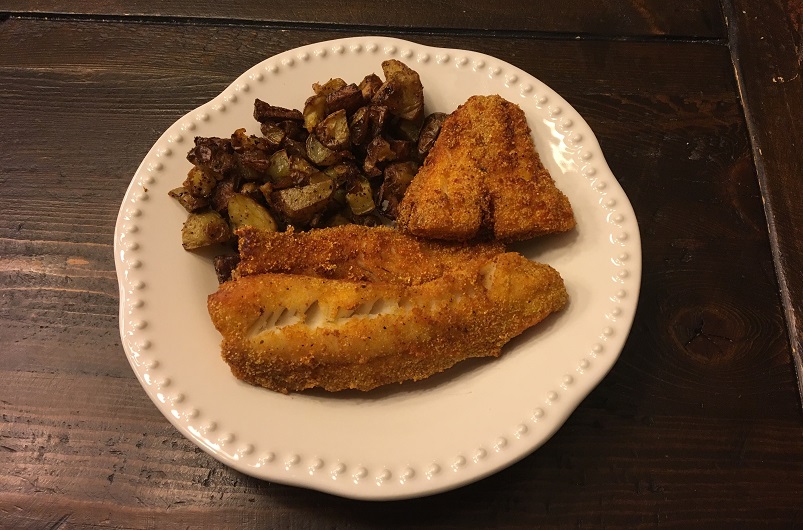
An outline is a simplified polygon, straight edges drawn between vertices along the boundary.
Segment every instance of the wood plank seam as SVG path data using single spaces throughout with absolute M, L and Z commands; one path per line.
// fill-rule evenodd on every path
M 432 35 L 493 38 L 509 38 L 539 40 L 606 41 L 623 42 L 680 43 L 727 45 L 728 41 L 726 37 L 720 38 L 664 35 L 593 35 L 588 33 L 512 30 L 461 29 L 445 27 L 383 26 L 363 24 L 323 23 L 275 21 L 263 21 L 247 19 L 207 17 L 187 17 L 140 15 L 116 15 L 70 14 L 55 12 L 41 12 L 5 11 L 0 10 L 0 19 L 36 20 L 58 22 L 84 21 L 89 22 L 108 23 L 159 24 L 218 27 L 236 27 L 259 28 L 278 30 L 296 30 L 311 31 L 320 30 L 349 33 L 358 32 L 367 35 L 376 33 L 403 38 L 417 35 Z
M 769 173 L 766 165 L 760 128 L 749 102 L 750 95 L 746 91 L 746 80 L 741 58 L 741 51 L 739 45 L 741 34 L 737 21 L 739 17 L 732 0 L 721 0 L 728 30 L 728 43 L 734 69 L 734 73 L 747 127 L 758 182 L 763 200 L 772 256 L 782 304 L 792 356 L 793 365 L 796 373 L 801 406 L 803 409 L 803 355 L 800 338 L 803 331 L 798 325 L 792 294 L 781 248 L 776 220 L 775 206 L 768 188 Z M 798 72 L 795 77 L 780 82 L 792 82 L 799 76 L 800 58 L 798 55 Z M 772 82 L 779 82 L 774 77 Z

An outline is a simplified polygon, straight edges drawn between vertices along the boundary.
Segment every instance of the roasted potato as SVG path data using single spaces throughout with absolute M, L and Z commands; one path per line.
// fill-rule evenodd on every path
M 396 159 L 396 153 L 389 142 L 379 135 L 371 141 L 368 146 L 363 168 L 365 174 L 369 177 L 375 177 L 381 175 L 383 171 L 377 166 L 381 163 Z
M 422 161 L 434 144 L 439 134 L 447 115 L 443 113 L 433 113 L 425 117 L 418 140 L 417 149 L 419 157 Z
M 374 211 L 375 205 L 371 186 L 367 179 L 363 178 L 358 178 L 354 183 L 352 187 L 345 196 L 352 212 L 358 216 L 364 215 Z
M 403 63 L 394 59 L 383 61 L 382 66 L 385 77 L 385 83 L 377 90 L 372 99 L 373 104 L 387 106 L 390 113 L 397 117 L 419 123 L 423 117 L 424 107 L 423 88 L 418 73 L 408 67 Z
M 315 94 L 306 100 L 303 111 L 304 125 L 307 131 L 311 133 L 315 130 L 316 126 L 326 117 L 326 96 L 321 94 Z
M 288 109 L 281 107 L 273 106 L 259 99 L 255 99 L 254 112 L 254 118 L 261 123 L 268 122 L 274 122 L 288 120 L 294 120 L 303 121 L 304 117 L 300 111 L 293 109 Z
M 234 131 L 231 137 L 231 142 L 232 148 L 237 154 L 247 150 L 262 149 L 266 148 L 267 146 L 264 138 L 257 137 L 254 135 L 248 135 L 243 127 Z
M 388 142 L 390 148 L 394 154 L 392 160 L 405 160 L 410 158 L 416 147 L 415 142 L 404 140 L 390 139 Z
M 350 129 L 351 142 L 355 145 L 362 146 L 369 144 L 373 139 L 382 133 L 386 120 L 388 112 L 387 107 L 370 105 L 362 107 L 357 110 L 351 118 Z
M 255 201 L 259 202 L 263 200 L 264 198 L 260 189 L 261 187 L 259 183 L 253 182 L 245 182 L 240 188 L 239 194 L 240 193 L 250 198 Z
M 193 196 L 184 186 L 169 190 L 168 195 L 174 198 L 189 212 L 195 212 L 207 207 L 210 201 L 206 198 Z
M 417 142 L 419 138 L 421 130 L 421 121 L 414 121 L 403 119 L 398 119 L 394 125 L 394 132 L 397 137 L 408 141 Z
M 280 150 L 273 154 L 269 160 L 267 171 L 267 173 L 273 185 L 278 188 L 284 188 L 292 185 L 292 181 L 290 177 L 290 157 L 286 150 Z
M 352 83 L 326 95 L 326 113 L 330 114 L 344 109 L 349 116 L 364 104 L 363 94 L 356 84 Z
M 319 166 L 330 166 L 340 160 L 341 157 L 339 153 L 328 148 L 319 141 L 316 135 L 312 134 L 307 137 L 306 147 L 307 155 L 312 163 Z
M 318 83 L 314 83 L 312 87 L 315 94 L 317 95 L 321 95 L 325 97 L 334 92 L 346 86 L 347 84 L 343 79 L 339 78 L 332 78 L 322 85 Z
M 251 181 L 265 181 L 268 177 L 268 171 L 270 164 L 270 153 L 265 150 L 255 150 L 242 151 L 237 154 L 237 167 L 235 173 L 244 180 Z
M 365 106 L 358 109 L 351 118 L 349 126 L 350 132 L 350 139 L 352 144 L 359 146 L 367 144 L 372 138 L 369 138 L 370 122 L 370 115 L 369 113 L 370 107 Z
M 305 158 L 307 157 L 305 142 L 295 140 L 289 137 L 286 137 L 282 144 L 283 149 L 287 151 L 288 154 Z
M 350 148 L 350 132 L 346 110 L 341 109 L 329 115 L 315 127 L 315 134 L 322 145 L 330 149 L 337 151 Z
M 231 279 L 233 270 L 235 269 L 240 260 L 239 254 L 226 254 L 213 257 L 213 263 L 219 284 L 221 284 Z
M 278 225 L 268 210 L 253 199 L 241 193 L 235 193 L 229 198 L 228 205 L 228 214 L 232 230 L 234 231 L 245 226 L 251 226 L 265 230 L 274 232 L 278 230 Z
M 355 166 L 353 162 L 347 161 L 341 161 L 341 162 L 327 168 L 322 171 L 333 180 L 336 186 L 340 186 L 352 182 L 361 176 L 359 169 Z
M 319 171 L 305 158 L 295 155 L 290 157 L 290 177 L 295 185 L 302 185 L 309 182 L 309 177 Z
M 277 123 L 276 125 L 285 132 L 286 137 L 299 142 L 305 142 L 308 135 L 308 131 L 304 127 L 303 123 L 299 121 L 286 120 Z
M 377 75 L 372 73 L 366 76 L 359 85 L 364 101 L 371 101 L 375 94 L 382 85 L 383 83 L 381 79 Z
M 224 218 L 218 213 L 214 211 L 207 211 L 200 213 L 193 213 L 189 215 L 182 228 L 182 245 L 184 249 L 189 250 L 195 249 L 220 243 L 225 243 L 229 241 L 231 237 L 231 232 L 228 224 Z
M 235 167 L 234 150 L 229 139 L 210 137 L 195 137 L 195 147 L 188 153 L 187 158 L 191 163 L 216 179 L 221 180 Z
M 270 196 L 270 203 L 281 216 L 289 223 L 296 225 L 307 226 L 315 216 L 324 212 L 329 204 L 334 188 L 332 179 L 327 180 L 299 187 L 288 188 L 272 192 Z
M 211 203 L 213 209 L 218 212 L 224 213 L 228 207 L 228 201 L 237 191 L 239 179 L 230 178 L 218 183 L 212 196 Z
M 274 122 L 267 122 L 261 125 L 261 131 L 267 143 L 273 148 L 278 149 L 287 135 L 285 130 Z
M 189 194 L 197 198 L 207 198 L 211 196 L 217 183 L 217 179 L 211 174 L 196 166 L 194 166 L 188 173 L 186 178 L 182 185 L 187 190 Z
M 435 114 L 423 118 L 423 89 L 418 74 L 399 61 L 391 60 L 382 63 L 385 80 L 374 74 L 366 75 L 358 85 L 336 77 L 312 86 L 313 93 L 304 103 L 303 111 L 276 106 L 256 98 L 254 104 L 254 117 L 260 124 L 261 135 L 249 135 L 244 128 L 236 129 L 230 138 L 198 137 L 186 157 L 193 165 L 181 187 L 171 190 L 170 194 L 191 214 L 182 228 L 182 244 L 188 249 L 234 241 L 233 232 L 248 225 L 270 230 L 283 230 L 288 226 L 305 229 L 348 223 L 374 225 L 395 218 L 398 205 L 415 173 L 437 137 L 445 115 Z M 221 255 L 214 261 L 220 282 L 230 277 L 235 258 Z
M 391 219 L 396 219 L 398 212 L 398 207 L 409 185 L 418 170 L 418 164 L 411 161 L 399 162 L 389 164 L 384 171 L 384 178 L 379 190 L 378 199 L 378 208 L 381 214 Z

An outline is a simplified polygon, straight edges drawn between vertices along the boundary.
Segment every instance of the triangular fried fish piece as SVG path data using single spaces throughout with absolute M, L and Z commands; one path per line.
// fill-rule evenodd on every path
M 491 236 L 502 241 L 517 241 L 551 233 L 567 231 L 576 226 L 573 212 L 567 197 L 558 189 L 535 149 L 525 115 L 521 108 L 497 95 L 471 97 L 445 120 L 438 138 L 422 167 L 411 183 L 401 203 L 397 223 L 399 229 L 417 236 L 441 240 L 464 241 L 481 236 Z

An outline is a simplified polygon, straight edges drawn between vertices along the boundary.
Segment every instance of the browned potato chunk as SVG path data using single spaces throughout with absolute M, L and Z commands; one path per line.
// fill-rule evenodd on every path
M 351 140 L 354 145 L 366 145 L 377 136 L 382 133 L 386 120 L 388 112 L 387 107 L 370 105 L 370 106 L 362 107 L 356 111 L 352 117 L 350 125 Z
M 235 152 L 241 152 L 245 150 L 260 149 L 265 146 L 261 145 L 264 143 L 263 139 L 247 134 L 245 128 L 239 128 L 231 135 L 231 145 Z
M 290 158 L 288 154 L 285 150 L 280 150 L 273 154 L 269 160 L 267 172 L 270 179 L 274 186 L 279 187 L 286 187 L 293 184 L 290 178 Z
M 294 140 L 288 137 L 286 137 L 282 145 L 283 149 L 286 150 L 288 154 L 292 156 L 307 157 L 305 142 Z
M 255 201 L 259 202 L 263 198 L 262 194 L 260 190 L 260 184 L 256 182 L 245 182 L 240 188 L 239 194 L 240 193 L 250 198 Z
M 236 163 L 234 156 L 234 151 L 230 139 L 226 138 L 208 137 L 196 137 L 194 141 L 195 145 L 188 153 L 187 158 L 192 164 L 204 170 L 204 172 L 218 180 L 222 179 L 232 170 Z
M 321 143 L 328 148 L 337 151 L 350 148 L 350 133 L 346 111 L 342 109 L 329 115 L 315 127 L 315 133 Z
M 334 188 L 331 178 L 319 182 L 300 187 L 284 189 L 271 193 L 270 200 L 272 206 L 278 212 L 290 223 L 300 225 L 308 225 L 316 215 L 321 214 L 328 207 Z
M 267 122 L 261 125 L 261 131 L 267 143 L 277 150 L 281 145 L 286 135 L 285 130 L 275 123 L 271 122 Z
M 364 163 L 363 170 L 368 177 L 375 177 L 381 175 L 382 171 L 377 165 L 383 162 L 394 160 L 396 155 L 389 142 L 380 136 L 376 136 L 367 147 L 367 154 Z
M 255 99 L 254 112 L 254 118 L 261 123 L 273 121 L 294 120 L 302 121 L 304 118 L 301 112 L 295 109 L 288 109 L 281 107 L 273 106 L 259 99 Z
M 417 150 L 420 159 L 424 159 L 434 144 L 438 136 L 443 123 L 447 117 L 447 114 L 441 113 L 432 113 L 425 118 L 418 140 Z
M 287 120 L 286 121 L 278 122 L 277 126 L 285 132 L 286 137 L 296 141 L 304 142 L 308 134 L 302 122 Z
M 312 87 L 315 94 L 318 95 L 326 96 L 346 86 L 347 83 L 341 78 L 332 78 L 322 85 L 318 83 L 314 83 Z
M 205 198 L 193 196 L 186 188 L 182 186 L 171 190 L 168 192 L 169 196 L 175 199 L 189 212 L 194 212 L 209 206 L 209 200 Z
M 219 213 L 212 211 L 207 212 L 190 214 L 182 228 L 182 246 L 187 250 L 195 249 L 219 243 L 224 243 L 230 240 L 231 236 L 231 232 L 228 223 Z
M 290 177 L 295 185 L 296 184 L 307 183 L 310 176 L 319 171 L 304 158 L 297 156 L 290 156 Z
M 211 203 L 214 210 L 220 212 L 225 212 L 228 206 L 228 202 L 232 195 L 236 193 L 237 183 L 236 179 L 226 179 L 228 180 L 221 181 L 215 189 L 213 194 Z
M 277 232 L 278 227 L 276 222 L 268 210 L 251 198 L 241 193 L 236 193 L 230 197 L 228 205 L 228 214 L 233 231 L 246 226 L 251 226 L 265 230 Z
M 356 166 L 350 162 L 342 162 L 327 168 L 322 172 L 334 180 L 336 186 L 353 180 L 362 176 Z
M 331 93 L 326 96 L 326 112 L 330 114 L 339 110 L 344 110 L 350 115 L 364 104 L 362 93 L 356 84 L 351 83 Z
M 232 273 L 240 261 L 239 255 L 235 254 L 229 254 L 225 255 L 221 255 L 213 257 L 213 262 L 216 274 L 219 284 L 221 284 L 231 279 Z
M 372 73 L 365 77 L 359 85 L 364 101 L 371 101 L 375 94 L 382 85 L 383 83 L 381 79 L 377 75 Z
M 269 201 L 271 193 L 276 189 L 271 182 L 263 183 L 259 188 L 263 198 L 267 201 Z
M 306 100 L 303 112 L 304 121 L 304 125 L 307 131 L 311 132 L 315 130 L 316 126 L 326 117 L 326 95 L 317 94 L 310 97 Z
M 411 158 L 411 154 L 415 148 L 415 144 L 416 143 L 404 140 L 390 140 L 388 141 L 390 148 L 394 154 L 393 160 L 406 160 Z
M 341 157 L 339 153 L 328 148 L 321 143 L 313 133 L 307 137 L 306 148 L 307 154 L 311 162 L 319 166 L 329 166 L 339 161 Z
M 368 137 L 370 125 L 369 107 L 365 106 L 358 109 L 351 118 L 350 127 L 350 138 L 353 145 L 363 145 L 371 139 Z
M 192 196 L 200 198 L 207 198 L 211 196 L 217 183 L 216 178 L 212 175 L 198 167 L 194 166 L 188 173 L 187 177 L 183 183 L 183 186 Z
M 333 183 L 332 185 L 334 186 L 334 178 L 321 171 L 317 171 L 308 177 L 308 184 L 313 184 L 326 181 L 329 181 Z
M 408 161 L 406 162 L 398 162 L 389 164 L 384 171 L 384 179 L 379 191 L 379 210 L 382 214 L 391 219 L 396 219 L 398 212 L 398 207 L 410 183 L 413 179 L 417 172 L 419 166 L 414 162 Z
M 375 205 L 370 184 L 366 178 L 358 178 L 346 196 L 347 201 L 352 212 L 356 215 L 364 215 L 374 211 Z
M 418 141 L 421 129 L 421 122 L 402 119 L 399 119 L 394 128 L 394 132 L 396 136 L 410 141 L 416 142 Z
M 237 156 L 237 172 L 232 172 L 239 175 L 242 179 L 252 181 L 262 181 L 266 180 L 268 170 L 270 165 L 268 153 L 262 150 L 253 149 L 241 152 Z
M 377 105 L 384 105 L 388 107 L 390 113 L 401 118 L 415 122 L 420 122 L 423 117 L 424 103 L 423 88 L 418 73 L 408 67 L 398 60 L 393 59 L 382 62 L 382 66 L 386 80 L 373 97 L 371 102 Z

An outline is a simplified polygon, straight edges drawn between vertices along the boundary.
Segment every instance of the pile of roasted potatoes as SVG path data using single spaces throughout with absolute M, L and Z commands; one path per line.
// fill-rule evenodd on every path
M 187 250 L 213 245 L 234 243 L 236 229 L 248 225 L 274 231 L 286 230 L 290 226 L 298 230 L 352 223 L 371 225 L 387 223 L 396 217 L 398 206 L 408 186 L 436 139 L 446 115 L 441 113 L 424 114 L 424 94 L 419 75 L 400 61 L 390 60 L 381 63 L 385 80 L 374 74 L 367 75 L 358 85 L 336 78 L 313 86 L 314 93 L 306 101 L 302 111 L 277 107 L 257 99 L 254 106 L 254 117 L 261 125 L 261 136 L 246 134 L 245 129 L 237 129 L 230 138 L 197 137 L 187 157 L 193 165 L 182 185 L 169 192 L 190 214 L 182 229 L 182 245 Z

